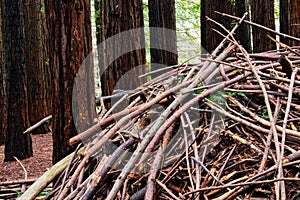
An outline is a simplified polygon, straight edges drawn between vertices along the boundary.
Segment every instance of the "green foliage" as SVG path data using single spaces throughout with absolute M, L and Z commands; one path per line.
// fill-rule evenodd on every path
M 200 43 L 200 37 L 201 39 L 200 30 L 200 10 L 201 6 L 199 0 L 184 0 L 186 1 L 179 0 L 175 0 L 176 8 L 176 20 L 177 34 L 178 48 L 178 52 L 179 62 L 181 63 L 194 56 L 201 54 Z
M 186 1 L 179 0 L 175 0 L 176 13 L 177 41 L 178 55 L 179 63 L 182 63 L 188 59 L 195 55 L 199 55 L 201 53 L 200 44 L 200 0 L 184 0 Z M 148 5 L 148 1 L 144 0 L 143 3 L 143 8 L 145 29 L 146 49 L 146 54 L 147 64 L 151 63 L 150 62 L 150 46 L 149 44 L 150 38 L 148 26 L 149 26 L 149 20 L 148 11 L 149 13 Z
M 259 110 L 255 113 L 258 115 L 263 118 L 267 120 L 269 119 L 269 117 L 267 109 L 262 109 L 260 110 Z
M 280 4 L 279 0 L 275 0 L 274 3 L 274 8 L 275 18 L 278 19 L 279 19 L 280 13 L 280 8 L 279 4 Z
M 233 97 L 238 97 L 238 96 L 242 97 L 246 95 L 245 94 L 240 92 L 226 92 L 226 95 Z
M 96 113 L 100 113 L 102 109 L 101 106 L 96 106 Z
M 39 193 L 38 197 L 43 197 L 49 194 L 51 191 L 43 191 Z M 18 197 L 21 197 L 22 193 L 23 194 L 20 190 L 16 190 L 18 191 L 14 191 L 18 194 Z
M 223 97 L 224 91 L 217 91 L 216 93 L 212 94 L 208 97 L 209 100 L 215 103 L 225 103 L 226 101 L 227 100 Z

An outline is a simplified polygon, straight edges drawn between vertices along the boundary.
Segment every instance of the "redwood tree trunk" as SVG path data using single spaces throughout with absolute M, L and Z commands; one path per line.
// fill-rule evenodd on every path
M 7 130 L 5 148 L 5 161 L 13 161 L 15 157 L 22 159 L 29 157 L 33 155 L 32 149 L 31 138 L 29 134 L 22 134 L 29 125 L 28 116 L 27 96 L 25 70 L 24 49 L 23 28 L 23 24 L 22 1 L 20 0 L 13 1 L 9 0 L 4 0 L 5 12 L 5 40 L 6 58 L 7 80 L 7 95 L 8 99 L 7 104 L 8 104 L 7 125 Z
M 251 18 L 253 22 L 263 25 L 274 30 L 275 30 L 274 8 L 274 0 L 252 0 L 250 1 L 251 9 Z M 260 52 L 269 50 L 276 49 L 276 44 L 267 37 L 267 34 L 271 35 L 274 39 L 276 35 L 268 33 L 255 27 L 252 28 L 253 38 L 253 51 L 256 52 Z
M 50 64 L 53 75 L 53 103 L 52 107 L 53 123 L 53 163 L 57 162 L 67 155 L 71 151 L 72 147 L 68 145 L 68 140 L 78 132 L 76 131 L 82 131 L 76 129 L 75 123 L 79 121 L 85 123 L 82 127 L 88 127 L 91 123 L 92 116 L 87 116 L 94 111 L 94 100 L 93 67 L 92 63 L 87 70 L 82 72 L 76 78 L 76 73 L 78 72 L 86 57 L 92 50 L 91 36 L 90 7 L 89 1 L 79 0 L 74 3 L 73 1 L 57 0 L 45 0 L 49 33 L 50 57 Z M 75 86 L 75 77 L 77 80 L 81 79 L 83 84 L 81 87 Z M 73 89 L 76 95 L 72 99 Z M 89 90 L 89 97 L 86 96 Z M 80 78 L 85 77 L 84 80 Z M 74 107 L 72 109 L 72 102 Z M 86 111 L 83 113 L 80 111 Z
M 290 34 L 290 0 L 281 0 L 280 3 L 280 31 L 281 33 Z M 286 38 L 282 37 L 280 37 L 280 41 L 288 45 L 290 44 L 290 40 Z
M 300 37 L 300 0 L 290 0 L 290 33 L 291 35 L 296 37 Z M 300 43 L 296 41 L 292 41 L 291 44 L 293 46 L 299 46 L 300 44 Z
M 47 54 L 47 50 L 44 37 L 45 37 L 44 30 L 44 22 L 42 17 L 41 8 L 41 2 L 34 0 L 23 0 L 25 40 L 25 50 L 26 72 L 29 76 L 27 76 L 28 105 L 29 113 L 29 120 L 31 125 L 36 123 L 45 117 L 51 114 L 51 75 L 49 66 L 47 62 L 48 61 Z M 47 131 L 48 129 L 46 126 L 41 128 L 37 129 L 33 132 L 41 133 Z
M 245 49 L 249 52 L 251 51 L 251 45 L 250 30 L 250 26 L 244 23 L 242 24 L 241 24 L 236 33 L 236 38 Z M 235 8 L 235 13 L 238 17 L 242 17 L 246 12 L 249 12 L 249 9 L 248 0 L 238 0 L 240 1 L 236 1 Z M 244 19 L 249 20 L 249 15 Z
M 174 65 L 178 64 L 177 44 L 176 31 L 176 23 L 175 4 L 175 0 L 166 0 L 162 1 L 158 0 L 149 0 L 149 27 L 157 27 L 163 29 L 150 29 L 150 46 L 153 48 L 150 48 L 151 58 L 151 69 L 152 71 L 160 68 L 164 66 Z
M 137 31 L 128 31 L 129 29 L 144 28 L 142 0 L 123 0 L 117 1 L 105 0 L 101 0 L 98 7 L 100 12 L 98 25 L 100 26 L 100 32 L 98 36 L 98 41 L 100 45 L 99 54 L 99 62 L 101 79 L 102 95 L 107 96 L 112 94 L 115 88 L 124 90 L 133 89 L 142 82 L 138 77 L 145 71 L 145 66 L 146 61 L 145 56 L 145 48 L 144 30 L 140 29 Z M 122 32 L 127 30 L 126 35 L 116 35 Z M 113 41 L 107 39 L 114 36 Z M 123 75 L 130 71 L 130 73 L 126 76 Z M 125 55 L 121 52 L 125 50 Z M 133 51 L 126 51 L 130 49 Z
M 232 2 L 227 0 L 202 0 L 201 3 L 201 46 L 204 47 L 210 54 L 222 40 L 224 38 L 217 33 L 212 29 L 216 29 L 226 35 L 228 34 L 222 30 L 223 29 L 214 24 L 210 22 L 207 22 L 206 17 L 207 16 L 217 21 L 222 24 L 229 30 L 231 30 L 232 25 L 230 20 L 223 18 L 219 15 L 214 12 L 217 11 L 225 13 L 232 14 L 233 14 L 234 8 L 233 10 L 234 7 Z
M 6 81 L 5 58 L 4 39 L 3 31 L 4 27 L 3 25 L 4 15 L 4 8 L 3 1 L 1 1 L 0 4 L 0 113 L 1 111 L 0 120 L 0 145 L 4 144 L 5 142 L 6 127 L 7 121 L 7 105 L 6 86 Z

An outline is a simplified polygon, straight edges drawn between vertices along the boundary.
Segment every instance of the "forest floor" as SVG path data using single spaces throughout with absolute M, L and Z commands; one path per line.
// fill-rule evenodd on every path
M 44 134 L 32 135 L 32 139 L 33 157 L 28 158 L 20 161 L 26 169 L 28 177 L 28 179 L 34 179 L 39 177 L 46 172 L 48 168 L 52 167 L 52 136 L 49 132 L 48 134 Z M 4 162 L 4 145 L 0 145 L 0 182 L 18 180 L 24 180 L 25 178 L 24 171 L 20 165 L 17 161 L 11 162 Z

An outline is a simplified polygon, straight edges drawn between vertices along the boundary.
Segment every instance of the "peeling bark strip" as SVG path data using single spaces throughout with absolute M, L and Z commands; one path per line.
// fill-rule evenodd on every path
M 75 123 L 83 123 L 85 128 L 90 126 L 93 114 L 94 104 L 94 98 L 86 95 L 94 91 L 93 76 L 93 69 L 91 64 L 89 69 L 82 72 L 77 80 L 86 84 L 81 87 L 76 83 L 76 89 L 74 86 L 76 74 L 85 59 L 92 49 L 91 36 L 90 9 L 89 1 L 79 0 L 75 2 L 63 0 L 47 0 L 45 3 L 49 31 L 50 59 L 50 65 L 53 75 L 52 83 L 54 91 L 53 98 L 53 146 L 54 150 L 53 157 L 53 162 L 56 163 L 70 152 L 71 148 L 68 144 L 68 140 L 73 136 L 77 134 Z M 74 116 L 72 116 L 72 100 L 75 105 Z M 73 88 L 75 91 L 76 96 L 72 98 Z M 82 113 L 81 110 L 87 110 L 87 113 Z M 86 61 L 91 63 L 91 60 Z M 86 99 L 79 98 L 86 97 Z

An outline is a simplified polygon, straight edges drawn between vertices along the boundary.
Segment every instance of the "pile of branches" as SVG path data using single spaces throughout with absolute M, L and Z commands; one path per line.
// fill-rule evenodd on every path
M 295 47 L 291 48 L 279 43 L 284 48 L 280 50 L 253 54 L 248 54 L 232 35 L 245 18 L 241 18 L 212 54 L 206 57 L 201 57 L 201 62 L 196 65 L 183 64 L 162 69 L 157 76 L 135 90 L 123 95 L 107 112 L 103 109 L 100 114 L 98 123 L 70 140 L 71 145 L 79 144 L 77 150 L 55 165 L 41 177 L 22 195 L 20 199 L 33 199 L 50 183 L 56 180 L 52 190 L 45 199 L 132 199 L 232 199 L 259 198 L 298 199 L 300 194 L 299 170 L 300 166 L 300 117 L 299 113 L 300 107 L 300 84 L 297 66 L 300 62 L 300 48 Z M 289 37 L 296 40 L 300 39 Z

